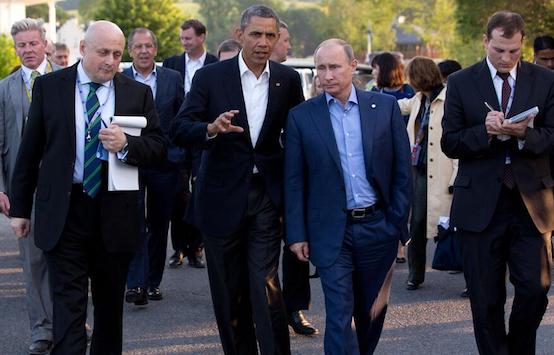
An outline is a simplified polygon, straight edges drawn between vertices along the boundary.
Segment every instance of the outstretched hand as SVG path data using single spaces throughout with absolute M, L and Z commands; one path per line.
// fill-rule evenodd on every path
M 237 110 L 232 110 L 221 113 L 214 122 L 208 124 L 207 129 L 208 136 L 214 136 L 221 133 L 229 133 L 233 132 L 237 133 L 241 133 L 245 130 L 242 127 L 233 125 L 230 121 L 240 112 Z

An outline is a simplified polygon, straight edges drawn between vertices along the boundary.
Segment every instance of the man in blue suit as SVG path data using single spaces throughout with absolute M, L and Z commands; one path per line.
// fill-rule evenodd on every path
M 180 179 L 179 167 L 184 164 L 185 156 L 185 150 L 169 144 L 167 151 L 167 157 L 152 167 L 141 169 L 141 178 L 142 192 L 141 203 L 144 207 L 144 191 L 147 190 L 147 213 L 146 226 L 143 225 L 143 232 L 148 229 L 148 236 L 131 263 L 127 281 L 126 301 L 138 305 L 148 304 L 148 300 L 162 300 L 162 294 L 159 288 L 163 274 L 166 256 L 168 228 L 173 209 L 177 186 L 184 183 Z M 170 124 L 177 113 L 183 101 L 183 87 L 181 75 L 177 71 L 155 65 L 154 60 L 157 53 L 157 42 L 155 34 L 147 28 L 136 28 L 129 34 L 128 43 L 128 49 L 133 61 L 132 66 L 124 70 L 123 74 L 150 86 L 154 97 L 161 128 L 166 138 L 169 137 Z
M 394 260 L 398 243 L 406 228 L 412 193 L 409 141 L 396 100 L 390 96 L 356 90 L 352 84 L 352 76 L 357 64 L 350 45 L 339 39 L 330 39 L 320 44 L 314 53 L 316 69 L 325 93 L 299 105 L 290 111 L 286 127 L 285 156 L 285 218 L 287 243 L 300 260 L 310 260 L 318 268 L 324 293 L 327 314 L 324 346 L 326 354 L 358 354 L 351 329 L 352 315 L 355 319 L 359 354 L 372 354 L 378 342 L 386 313 Z

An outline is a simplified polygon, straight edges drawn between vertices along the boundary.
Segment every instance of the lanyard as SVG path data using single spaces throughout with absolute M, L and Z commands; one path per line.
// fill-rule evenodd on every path
M 82 88 L 82 84 L 77 77 L 77 86 L 82 106 L 85 123 L 86 140 L 88 143 L 92 139 L 90 127 L 97 119 L 101 119 L 101 114 L 107 102 L 112 94 L 113 90 L 112 82 L 110 82 L 108 89 L 108 94 L 104 101 L 96 111 L 92 118 L 89 119 L 86 108 L 86 100 L 85 100 Z
M 24 71 L 23 70 L 21 71 L 23 80 L 25 84 L 25 88 L 27 96 L 29 100 L 30 103 L 32 99 L 32 90 L 31 83 L 30 79 L 27 79 L 27 78 Z M 49 61 L 47 64 L 45 70 L 45 74 L 50 72 L 52 71 L 52 67 Z M 32 76 L 32 71 L 31 74 Z

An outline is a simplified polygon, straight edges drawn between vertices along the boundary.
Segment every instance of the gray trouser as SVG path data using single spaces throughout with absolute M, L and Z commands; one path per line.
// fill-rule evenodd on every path
M 27 237 L 19 239 L 19 246 L 26 286 L 26 297 L 28 314 L 30 323 L 31 337 L 31 341 L 46 340 L 52 341 L 52 314 L 53 310 L 51 293 L 49 283 L 47 266 L 44 252 L 35 245 L 34 236 L 34 217 L 31 221 L 31 231 Z

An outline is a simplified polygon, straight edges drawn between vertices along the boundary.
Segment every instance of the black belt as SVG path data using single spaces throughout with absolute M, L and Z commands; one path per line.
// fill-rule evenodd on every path
M 372 205 L 367 207 L 350 209 L 346 210 L 347 212 L 348 217 L 355 219 L 360 219 L 365 217 L 379 210 L 381 207 L 379 203 L 376 203 Z

